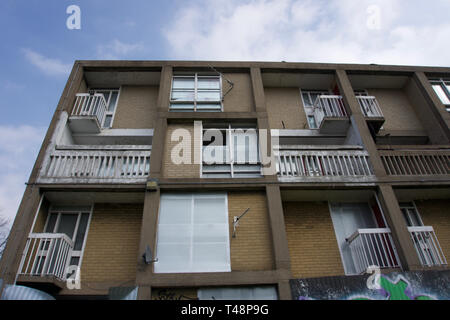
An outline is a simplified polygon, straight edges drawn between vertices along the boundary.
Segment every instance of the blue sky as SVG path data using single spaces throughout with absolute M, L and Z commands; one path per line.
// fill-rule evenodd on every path
M 450 23 L 448 17 L 450 10 L 450 0 L 275 0 L 174 0 L 170 1 L 140 0 L 119 1 L 115 0 L 0 0 L 0 109 L 0 202 L 0 215 L 6 216 L 12 221 L 39 148 L 74 61 L 78 59 L 237 60 L 332 62 L 450 66 Z M 78 5 L 81 10 L 81 30 L 69 30 L 66 26 L 67 15 L 66 8 L 70 5 Z

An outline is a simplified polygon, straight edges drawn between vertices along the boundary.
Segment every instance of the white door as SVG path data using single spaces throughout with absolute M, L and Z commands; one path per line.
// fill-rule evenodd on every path
M 349 237 L 359 229 L 362 228 L 377 228 L 375 217 L 368 203 L 330 203 L 330 207 L 331 215 L 340 252 L 346 274 L 357 274 L 351 253 L 350 248 L 346 240 Z

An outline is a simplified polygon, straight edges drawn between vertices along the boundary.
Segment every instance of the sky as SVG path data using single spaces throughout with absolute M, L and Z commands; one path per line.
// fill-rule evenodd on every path
M 450 10 L 450 0 L 238 0 L 162 0 L 83 0 L 0 0 L 0 216 L 6 217 L 12 223 L 42 141 L 75 60 L 91 59 L 164 60 L 224 60 L 394 64 L 402 65 L 450 66 L 450 21 L 448 17 Z M 67 20 L 72 21 L 73 12 L 66 9 L 75 4 L 80 10 L 80 29 L 67 28 Z

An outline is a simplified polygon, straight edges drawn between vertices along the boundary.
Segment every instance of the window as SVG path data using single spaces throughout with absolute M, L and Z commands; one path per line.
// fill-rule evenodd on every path
M 441 101 L 445 106 L 447 111 L 450 112 L 450 80 L 448 79 L 432 79 L 434 80 L 430 80 L 432 87 Z
M 221 94 L 221 77 L 217 75 L 200 74 L 196 73 L 192 75 L 177 75 L 172 78 L 172 87 L 170 101 L 170 111 L 222 111 Z
M 278 300 L 277 289 L 273 286 L 256 286 L 254 287 L 230 287 L 220 288 L 222 287 L 214 288 L 202 288 L 198 290 L 198 296 L 199 300 Z
M 223 124 L 207 124 L 203 126 L 202 176 L 203 177 L 261 177 L 261 168 L 259 158 L 258 136 L 255 126 Z
M 111 128 L 113 122 L 115 111 L 119 96 L 119 89 L 90 89 L 89 91 L 94 93 L 95 94 L 103 94 L 106 102 L 106 110 L 105 115 L 102 122 L 102 128 Z
M 158 226 L 157 245 L 156 251 L 158 260 L 155 264 L 155 273 L 178 273 L 201 272 L 226 272 L 231 271 L 230 260 L 229 231 L 227 201 L 226 193 L 204 194 L 161 194 Z
M 423 226 L 423 223 L 419 213 L 414 203 L 412 202 L 402 202 L 404 203 L 400 203 L 400 208 L 402 212 L 408 227 L 418 227 Z
M 69 265 L 81 266 L 82 254 L 89 224 L 91 212 L 91 207 L 63 207 L 59 206 L 59 207 L 54 206 L 50 208 L 49 213 L 45 227 L 45 233 L 65 233 L 73 242 L 73 248 L 71 252 L 71 256 L 69 261 Z
M 308 123 L 310 129 L 316 129 L 318 128 L 318 124 L 316 118 L 315 120 L 314 111 L 314 105 L 317 99 L 320 95 L 329 95 L 328 91 L 319 91 L 315 90 L 313 91 L 309 91 L 301 90 L 301 94 L 304 108 L 306 115 Z

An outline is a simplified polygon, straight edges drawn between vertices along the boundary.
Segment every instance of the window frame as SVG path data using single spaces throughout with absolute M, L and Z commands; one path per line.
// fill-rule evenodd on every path
M 47 218 L 44 226 L 43 231 L 47 233 L 58 233 L 56 232 L 46 232 L 47 228 L 50 218 L 51 214 L 55 213 L 58 215 L 53 230 L 56 230 L 59 225 L 61 214 L 76 214 L 78 215 L 76 224 L 74 229 L 74 233 L 72 237 L 73 244 L 75 245 L 76 238 L 81 219 L 83 213 L 87 213 L 89 214 L 87 223 L 86 227 L 86 231 L 84 236 L 81 250 L 71 250 L 70 258 L 68 260 L 70 265 L 71 260 L 75 257 L 79 259 L 78 266 L 81 269 L 83 258 L 91 221 L 93 213 L 94 205 L 86 206 L 65 206 L 51 205 L 48 211 Z M 78 209 L 85 207 L 84 209 L 80 210 Z
M 93 92 L 97 94 L 99 93 L 103 95 L 102 91 L 109 91 L 109 95 L 107 101 L 105 98 L 106 104 L 107 109 L 106 107 L 105 113 L 102 120 L 101 121 L 101 129 L 111 129 L 113 125 L 114 120 L 118 104 L 120 98 L 120 94 L 122 90 L 122 86 L 118 87 L 120 88 L 88 88 L 88 92 L 94 91 Z M 117 97 L 115 105 L 113 111 L 109 111 L 108 108 L 111 98 L 112 94 L 110 94 L 114 91 L 117 91 Z M 111 116 L 111 121 L 109 126 L 105 128 L 105 123 L 107 116 Z
M 197 72 L 195 73 L 176 73 L 172 76 L 170 93 L 169 102 L 169 111 L 174 112 L 223 112 L 223 107 L 222 76 L 220 75 L 208 73 Z M 194 78 L 193 100 L 173 100 L 172 95 L 174 91 L 177 92 L 178 89 L 174 89 L 174 81 L 177 78 Z M 219 100 L 203 101 L 198 99 L 198 91 L 202 92 L 203 90 L 210 91 L 207 89 L 199 89 L 198 84 L 199 78 L 218 78 L 219 89 L 209 89 L 213 92 L 219 90 Z M 198 105 L 203 105 L 211 104 L 215 104 L 221 107 L 215 108 L 206 109 L 198 108 Z M 173 108 L 172 105 L 191 104 L 194 106 L 191 108 L 182 109 L 180 108 Z M 180 92 L 184 92 L 181 89 Z
M 225 241 L 223 242 L 225 245 L 225 252 L 227 259 L 225 266 L 220 270 L 196 270 L 192 259 L 193 259 L 192 253 L 194 234 L 191 234 L 190 238 L 191 238 L 189 250 L 190 250 L 190 261 L 185 264 L 188 265 L 187 270 L 182 270 L 182 271 L 174 269 L 166 270 L 157 270 L 159 261 L 154 263 L 154 273 L 164 274 L 165 273 L 199 273 L 222 272 L 231 272 L 231 248 L 229 226 L 228 194 L 225 192 L 216 192 L 214 193 L 163 193 L 160 197 L 160 204 L 158 212 L 158 217 L 155 248 L 155 256 L 158 257 L 158 246 L 160 242 L 159 238 L 160 234 L 161 204 L 164 199 L 168 201 L 176 199 L 187 200 L 191 201 L 190 213 L 191 215 L 189 224 L 192 231 L 194 230 L 196 224 L 194 222 L 194 205 L 196 199 L 220 199 L 224 201 L 224 224 L 225 226 L 224 231 Z
M 311 93 L 316 93 L 320 95 L 328 95 L 330 94 L 330 90 L 311 90 L 301 89 L 300 87 L 300 96 L 302 100 L 303 108 L 305 113 L 308 126 L 309 130 L 318 130 L 320 126 L 314 114 L 314 102 L 311 97 Z M 307 94 L 309 98 L 313 105 L 311 106 L 307 106 L 304 99 L 303 94 Z M 315 123 L 315 127 L 311 127 L 311 124 L 309 120 L 310 116 L 311 117 L 313 118 Z
M 211 125 L 204 129 L 203 122 L 201 128 L 202 132 L 202 136 L 200 162 L 200 178 L 217 178 L 217 175 L 226 175 L 226 178 L 248 178 L 258 178 L 262 177 L 262 173 L 261 158 L 258 131 L 257 127 L 253 125 L 234 125 L 231 123 L 224 124 L 222 127 L 218 125 L 217 126 Z M 229 166 L 229 169 L 225 170 L 219 170 L 212 172 L 204 172 L 204 165 L 209 166 L 214 166 L 214 164 L 205 164 L 203 152 L 204 152 L 203 139 L 205 130 L 215 130 L 226 131 L 226 146 L 229 153 L 225 158 L 230 160 L 220 164 L 215 165 Z M 241 163 L 234 159 L 234 136 L 231 132 L 236 130 L 255 130 L 256 134 L 257 156 L 258 158 L 256 163 Z M 235 171 L 235 165 L 240 165 L 259 166 L 259 170 L 239 171 Z
M 408 227 L 420 227 L 424 226 L 424 224 L 422 218 L 418 209 L 414 201 L 410 201 L 408 202 L 399 202 L 399 206 L 405 219 L 405 223 L 406 223 Z M 419 224 L 420 225 L 415 225 L 412 223 L 414 219 L 411 219 L 411 214 L 410 210 L 413 210 L 413 213 L 416 217 L 416 219 Z M 406 214 L 404 211 L 402 210 L 406 210 Z
M 434 88 L 434 85 L 439 85 L 444 94 L 449 101 L 450 102 L 450 88 L 449 90 L 450 84 L 450 78 L 433 78 L 428 80 L 432 88 L 434 93 L 435 93 L 439 100 L 444 106 L 446 109 L 446 111 L 450 113 L 450 103 L 446 104 L 441 98 L 438 94 Z

